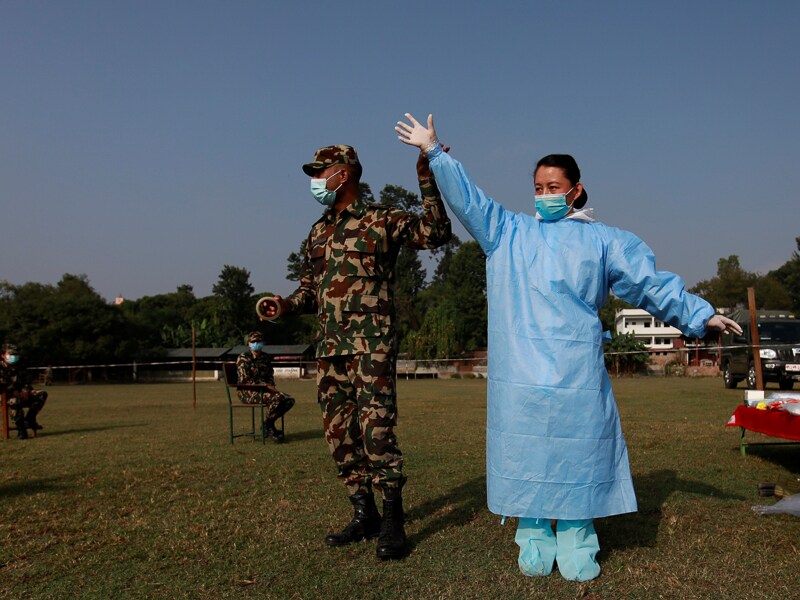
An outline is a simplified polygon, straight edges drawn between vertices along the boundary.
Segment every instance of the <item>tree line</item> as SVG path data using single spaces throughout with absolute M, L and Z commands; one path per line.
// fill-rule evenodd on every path
M 170 348 L 190 347 L 194 329 L 197 347 L 228 347 L 243 344 L 248 331 L 262 329 L 268 344 L 312 344 L 316 334 L 315 315 L 290 316 L 269 324 L 259 323 L 254 310 L 256 300 L 269 292 L 255 292 L 247 269 L 225 264 L 209 296 L 197 298 L 191 285 L 179 285 L 174 292 L 127 300 L 118 305 L 107 302 L 92 288 L 87 275 L 65 274 L 56 285 L 30 282 L 18 285 L 0 280 L 0 341 L 16 344 L 30 365 L 75 365 L 121 363 L 158 357 Z M 487 315 L 485 257 L 476 241 L 463 242 L 454 236 L 448 244 L 430 253 L 435 266 L 430 279 L 418 252 L 403 247 L 398 257 L 395 283 L 399 349 L 411 359 L 431 359 L 451 357 L 487 347 Z M 800 311 L 800 237 L 796 238 L 797 249 L 783 266 L 764 275 L 744 271 L 736 255 L 718 260 L 717 275 L 689 289 L 718 307 L 747 306 L 747 287 L 754 287 L 759 308 Z M 378 202 L 420 214 L 421 198 L 399 186 L 387 185 L 380 191 Z M 616 310 L 629 306 L 612 295 L 599 312 L 604 328 L 613 332 Z M 287 279 L 297 281 L 302 271 L 305 248 L 305 237 L 297 250 L 287 257 Z M 613 340 L 609 349 L 635 349 L 637 342 L 621 338 Z M 369 186 L 362 182 L 362 194 L 368 202 L 377 202 Z
M 53 366 L 125 363 L 157 358 L 171 348 L 190 347 L 193 329 L 197 347 L 229 347 L 245 343 L 247 333 L 255 329 L 263 331 L 268 344 L 312 344 L 316 335 L 316 315 L 290 316 L 268 324 L 259 322 L 255 312 L 256 300 L 269 292 L 256 292 L 247 269 L 225 264 L 209 296 L 197 298 L 191 285 L 179 285 L 174 292 L 127 300 L 119 304 L 109 303 L 93 289 L 85 274 L 65 274 L 56 285 L 28 282 L 22 285 L 0 280 L 0 341 L 17 345 L 28 365 Z M 444 247 L 432 252 L 435 269 L 431 281 L 418 253 L 405 247 L 398 256 L 395 283 L 400 349 L 415 358 L 440 358 L 486 347 L 486 285 L 483 253 L 475 242 L 463 243 L 455 238 Z M 399 186 L 387 185 L 380 193 L 378 202 L 418 213 L 422 212 L 420 197 Z M 291 253 L 287 260 L 287 280 L 299 280 L 305 250 L 303 241 L 298 252 Z M 377 202 L 370 187 L 362 183 L 362 193 L 367 202 Z

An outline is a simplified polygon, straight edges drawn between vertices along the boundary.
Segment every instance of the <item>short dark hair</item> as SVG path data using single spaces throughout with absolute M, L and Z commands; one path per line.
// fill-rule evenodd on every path
M 537 163 L 534 172 L 534 176 L 540 167 L 556 167 L 562 169 L 565 176 L 573 186 L 581 181 L 581 173 L 577 163 L 571 155 L 565 154 L 550 154 L 540 159 Z M 583 208 L 588 200 L 588 194 L 584 186 L 584 188 L 581 195 L 573 202 L 574 208 L 579 209 Z

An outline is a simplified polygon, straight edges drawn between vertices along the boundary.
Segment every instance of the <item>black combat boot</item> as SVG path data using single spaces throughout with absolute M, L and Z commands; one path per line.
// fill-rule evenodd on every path
M 284 442 L 284 435 L 282 431 L 278 430 L 275 426 L 275 420 L 268 419 L 264 421 L 263 425 L 264 429 L 265 427 L 266 437 L 278 443 Z
M 24 421 L 16 423 L 17 433 L 17 439 L 28 439 L 28 435 L 26 427 Z
M 404 513 L 402 503 L 402 498 L 399 491 L 389 493 L 389 497 L 383 500 L 383 516 L 376 551 L 377 557 L 383 560 L 404 558 L 406 551 L 406 535 L 404 529 Z
M 37 412 L 32 414 L 29 410 L 26 420 L 27 428 L 28 428 L 34 431 L 42 430 L 42 426 L 37 422 L 36 417 Z
M 341 532 L 329 534 L 325 539 L 325 543 L 330 546 L 340 546 L 367 539 L 373 538 L 378 535 L 381 524 L 381 517 L 376 505 L 373 493 L 369 492 L 354 495 L 349 498 L 354 507 L 354 515 L 351 521 Z

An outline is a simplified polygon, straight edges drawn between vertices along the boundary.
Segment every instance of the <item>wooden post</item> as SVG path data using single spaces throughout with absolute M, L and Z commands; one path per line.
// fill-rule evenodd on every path
M 196 331 L 195 326 L 193 321 L 192 323 L 192 379 L 193 401 L 193 410 L 196 410 Z
M 750 321 L 751 337 L 753 348 L 754 363 L 756 378 L 756 390 L 764 390 L 762 367 L 760 353 L 760 345 L 758 329 L 758 323 L 754 287 L 747 288 L 748 296 L 748 303 L 750 315 Z

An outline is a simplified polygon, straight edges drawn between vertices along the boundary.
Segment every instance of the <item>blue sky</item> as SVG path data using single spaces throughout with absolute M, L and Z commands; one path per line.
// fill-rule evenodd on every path
M 179 284 L 191 284 L 198 296 L 208 295 L 224 264 L 248 268 L 255 290 L 289 293 L 295 285 L 285 279 L 286 261 L 321 213 L 300 168 L 319 146 L 340 143 L 356 146 L 373 191 L 392 183 L 416 191 L 414 150 L 398 142 L 392 127 L 405 111 L 422 118 L 433 112 L 439 134 L 487 193 L 514 211 L 533 211 L 531 170 L 539 157 L 557 151 L 576 156 L 593 206 L 602 222 L 633 231 L 655 250 L 659 267 L 680 273 L 689 285 L 715 275 L 718 258 L 738 254 L 745 269 L 765 273 L 790 259 L 800 232 L 794 171 L 800 164 L 799 3 L 792 1 L 621 2 L 611 1 L 461 2 L 73 1 L 0 0 L 0 233 L 5 251 L 0 277 L 13 283 L 56 283 L 64 272 L 86 274 L 102 296 L 132 298 L 174 291 Z

